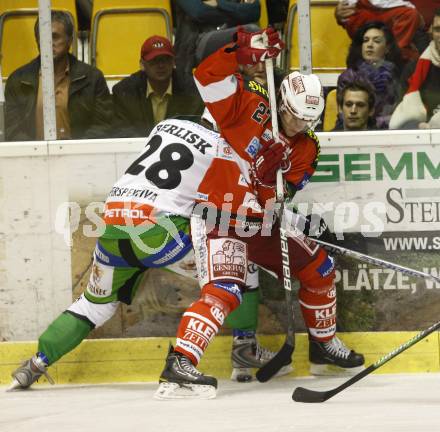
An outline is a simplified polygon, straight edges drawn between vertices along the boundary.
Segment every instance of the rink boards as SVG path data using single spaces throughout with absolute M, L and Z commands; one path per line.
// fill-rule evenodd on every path
M 130 339 L 104 339 L 86 340 L 78 347 L 50 368 L 49 372 L 56 383 L 93 383 L 157 381 L 163 367 L 169 343 L 175 341 L 170 338 L 132 338 Z M 438 333 L 434 333 L 395 358 L 379 369 L 377 373 L 422 373 L 440 371 L 440 339 Z M 367 366 L 414 336 L 417 332 L 367 332 L 365 333 L 340 333 L 341 338 L 349 346 L 365 355 Z M 200 365 L 200 370 L 220 378 L 229 378 L 231 371 L 230 358 L 231 336 L 217 336 L 209 347 Z M 23 360 L 33 355 L 37 347 L 36 342 L 2 342 L 0 346 L 0 385 L 10 383 L 10 372 Z M 294 356 L 294 370 L 291 376 L 308 376 L 308 343 L 306 334 L 298 334 Z M 279 349 L 284 341 L 284 335 L 259 337 L 262 344 L 274 350 Z M 47 383 L 43 376 L 39 383 Z

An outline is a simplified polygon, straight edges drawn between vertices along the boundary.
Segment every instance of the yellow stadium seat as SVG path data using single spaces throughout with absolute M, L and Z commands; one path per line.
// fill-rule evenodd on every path
M 267 27 L 269 23 L 267 5 L 267 0 L 260 0 L 260 18 L 258 24 L 260 28 L 265 28 Z
M 139 69 L 140 50 L 144 40 L 153 35 L 159 35 L 167 37 L 172 41 L 172 33 L 171 6 L 169 0 L 94 0 L 90 45 L 91 63 L 102 71 L 107 79 L 114 80 L 128 75 Z
M 339 73 L 346 69 L 346 59 L 351 40 L 344 29 L 338 25 L 334 16 L 334 10 L 338 2 L 337 0 L 310 0 L 310 6 L 311 28 L 312 50 L 312 65 L 313 73 Z M 298 29 L 298 17 L 296 0 L 290 0 L 288 17 L 287 22 L 287 52 L 286 56 L 287 60 L 287 68 L 291 70 L 299 70 Z
M 326 132 L 330 131 L 334 129 L 337 118 L 338 113 L 337 98 L 337 90 L 333 89 L 327 94 L 326 101 L 323 126 L 323 131 Z
M 34 34 L 34 26 L 38 13 L 38 0 L 0 0 L 0 55 L 3 79 L 7 77 L 17 68 L 25 64 L 38 55 L 38 51 Z M 75 0 L 52 0 L 51 5 L 53 9 L 66 11 L 71 15 L 74 22 L 75 30 L 77 27 L 77 18 L 76 13 Z M 73 51 L 76 55 L 78 45 L 74 36 Z

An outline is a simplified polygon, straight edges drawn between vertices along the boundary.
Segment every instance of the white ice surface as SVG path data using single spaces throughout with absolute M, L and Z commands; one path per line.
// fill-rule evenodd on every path
M 157 387 L 156 383 L 146 383 L 36 387 L 32 390 L 6 393 L 4 387 L 0 387 L 0 432 L 7 432 L 169 432 L 310 432 L 420 432 L 440 432 L 440 374 L 415 374 L 411 375 L 371 375 L 322 404 L 304 404 L 292 402 L 291 396 L 293 389 L 298 386 L 321 390 L 331 389 L 343 382 L 346 378 L 307 378 L 301 379 L 283 378 L 264 384 L 255 382 L 243 384 L 220 380 L 217 399 L 201 401 L 157 401 L 152 398 Z

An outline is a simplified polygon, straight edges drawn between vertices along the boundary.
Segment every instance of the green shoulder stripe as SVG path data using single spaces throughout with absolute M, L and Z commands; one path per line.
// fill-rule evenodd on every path
M 321 150 L 321 149 L 318 137 L 316 135 L 313 130 L 309 129 L 306 131 L 306 135 L 310 138 L 311 138 L 314 143 L 316 147 L 316 157 L 312 165 L 315 169 L 317 166 Z

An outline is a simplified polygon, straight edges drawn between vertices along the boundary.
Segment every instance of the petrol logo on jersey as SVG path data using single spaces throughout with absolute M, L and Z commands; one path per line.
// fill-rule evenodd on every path
M 252 158 L 255 158 L 256 155 L 261 148 L 262 146 L 258 138 L 254 136 L 249 143 L 245 150 Z

